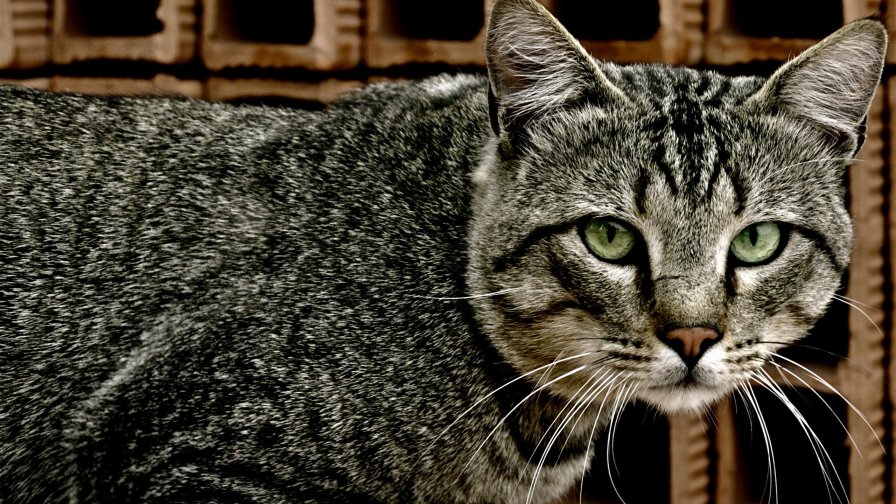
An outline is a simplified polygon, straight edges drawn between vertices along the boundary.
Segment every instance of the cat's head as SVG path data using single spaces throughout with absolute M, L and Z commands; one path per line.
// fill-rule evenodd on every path
M 523 374 L 540 368 L 559 378 L 547 389 L 571 399 L 588 380 L 629 384 L 637 396 L 667 410 L 699 408 L 747 380 L 778 349 L 803 336 L 824 312 L 847 265 L 852 239 L 851 221 L 844 204 L 843 171 L 860 145 L 867 111 L 882 71 L 887 35 L 880 22 L 866 20 L 851 23 L 783 66 L 769 78 L 727 78 L 714 73 L 647 65 L 623 67 L 594 60 L 548 12 L 533 0 L 497 0 L 492 12 L 487 43 L 491 122 L 496 136 L 475 176 L 476 194 L 468 279 L 472 295 L 489 294 L 473 301 L 477 319 L 503 357 Z

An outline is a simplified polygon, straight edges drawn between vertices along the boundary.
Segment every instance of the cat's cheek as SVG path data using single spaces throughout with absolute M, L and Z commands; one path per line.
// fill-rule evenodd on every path
M 512 365 L 522 374 L 547 365 L 552 366 L 541 379 L 546 382 L 553 378 L 567 373 L 571 373 L 568 377 L 550 384 L 549 388 L 557 394 L 572 398 L 581 392 L 581 387 L 596 371 L 606 366 L 597 363 L 606 358 L 603 339 L 604 333 L 593 317 L 583 310 L 575 308 L 570 308 L 529 323 L 517 325 L 511 338 L 501 340 L 499 350 Z M 581 357 L 567 359 L 577 355 Z
M 756 349 L 757 353 L 767 360 L 776 352 L 782 348 L 805 336 L 822 312 L 811 314 L 812 309 L 818 310 L 818 306 L 807 303 L 800 303 L 799 299 L 787 304 L 776 314 L 769 318 L 762 324 L 761 329 L 752 334 L 747 334 L 746 337 L 761 343 L 760 348 Z

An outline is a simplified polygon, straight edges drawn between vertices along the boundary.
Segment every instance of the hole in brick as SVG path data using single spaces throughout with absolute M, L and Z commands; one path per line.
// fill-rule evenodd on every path
M 385 23 L 391 32 L 401 36 L 413 39 L 428 39 L 462 41 L 473 40 L 481 31 L 485 22 L 482 0 L 463 0 L 428 2 L 417 0 L 394 0 L 391 4 L 384 5 L 384 11 L 389 17 Z
M 613 488 L 614 483 L 625 503 L 631 504 L 669 502 L 669 427 L 666 418 L 649 407 L 637 402 L 626 406 L 620 417 L 612 445 L 613 449 L 608 470 L 607 465 L 607 432 L 595 433 L 594 454 L 590 469 L 583 484 L 583 502 L 622 503 Z M 578 502 L 578 491 L 570 502 Z M 644 481 L 650 481 L 650 485 L 645 485 Z M 609 478 L 612 470 L 612 484 Z
M 226 39 L 262 43 L 300 45 L 308 44 L 313 36 L 314 28 L 314 9 L 313 0 L 219 0 L 219 16 L 217 30 L 220 37 Z
M 826 469 L 830 472 L 835 489 L 829 489 L 813 449 L 804 432 L 790 411 L 770 393 L 761 389 L 754 389 L 760 407 L 769 430 L 776 468 L 779 502 L 846 502 L 846 498 L 827 461 Z M 840 422 L 846 423 L 846 405 L 841 399 L 829 394 L 821 394 L 822 400 L 806 389 L 791 390 L 784 386 L 785 394 L 802 414 L 825 448 L 848 494 L 849 488 L 848 465 L 849 455 L 848 440 Z M 768 457 L 757 416 L 751 409 L 748 416 L 741 400 L 737 398 L 735 419 L 739 443 L 743 450 L 745 477 L 750 502 L 768 502 L 770 490 L 768 486 Z
M 659 29 L 660 25 L 658 0 L 633 0 L 613 2 L 603 2 L 576 0 L 554 0 L 551 11 L 575 37 L 586 40 L 648 40 L 654 37 Z
M 746 36 L 755 37 L 808 38 L 812 39 L 823 38 L 843 25 L 843 11 L 842 0 L 731 0 L 729 15 L 729 23 L 735 31 Z
M 156 15 L 161 0 L 68 0 L 65 6 L 66 18 L 66 29 L 69 34 L 87 36 L 148 36 L 161 32 L 164 26 Z

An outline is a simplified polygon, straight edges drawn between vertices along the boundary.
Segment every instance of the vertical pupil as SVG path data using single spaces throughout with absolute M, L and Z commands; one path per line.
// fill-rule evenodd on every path
M 611 225 L 607 225 L 606 228 L 607 243 L 612 243 L 615 237 L 617 231 L 615 227 Z
M 755 247 L 757 243 L 758 238 L 758 234 L 757 227 L 755 226 L 750 226 L 748 229 L 748 234 L 751 244 Z

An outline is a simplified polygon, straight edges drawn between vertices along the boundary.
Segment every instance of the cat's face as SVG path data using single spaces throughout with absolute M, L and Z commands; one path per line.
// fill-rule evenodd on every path
M 489 52 L 497 138 L 488 158 L 475 175 L 477 190 L 469 280 L 474 294 L 497 293 L 474 302 L 479 321 L 505 359 L 523 373 L 543 368 L 532 380 L 554 381 L 547 388 L 566 398 L 580 398 L 599 383 L 606 393 L 625 384 L 626 390 L 666 410 L 695 409 L 743 384 L 775 351 L 803 336 L 824 312 L 846 267 L 852 236 L 850 219 L 844 206 L 843 169 L 858 146 L 858 132 L 880 73 L 885 37 L 878 23 L 855 23 L 812 49 L 768 79 L 728 79 L 712 74 L 658 67 L 621 67 L 593 63 L 556 23 L 528 2 L 514 1 L 511 11 L 493 13 Z

